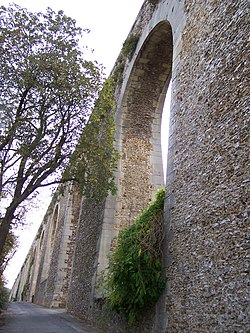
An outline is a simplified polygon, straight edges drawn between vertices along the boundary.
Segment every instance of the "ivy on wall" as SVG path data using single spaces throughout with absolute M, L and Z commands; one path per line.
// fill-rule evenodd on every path
M 127 39 L 124 41 L 122 49 L 116 61 L 115 67 L 113 73 L 113 77 L 114 79 L 118 84 L 122 82 L 122 75 L 124 71 L 125 67 L 126 59 L 131 60 L 134 53 L 136 49 L 137 44 L 139 40 L 140 36 L 139 34 L 130 34 Z
M 148 0 L 148 4 L 149 3 L 155 7 L 159 2 L 159 0 Z
M 120 84 L 126 60 L 131 58 L 135 50 L 140 36 L 136 34 L 128 37 L 125 41 L 120 55 L 116 63 L 115 68 L 112 74 L 105 82 L 96 102 L 92 113 L 87 124 L 83 130 L 80 140 L 72 156 L 69 164 L 63 175 L 63 179 L 67 180 L 72 179 L 78 185 L 80 192 L 84 197 L 94 199 L 97 201 L 102 201 L 107 197 L 108 193 L 115 194 L 116 190 L 115 178 L 114 174 L 117 168 L 117 164 L 120 156 L 114 145 L 114 140 L 115 124 L 114 120 L 115 102 L 115 92 L 116 86 Z M 54 203 L 57 199 L 58 195 L 63 194 L 64 186 L 59 186 L 53 197 Z
M 132 34 L 128 36 L 128 37 L 123 44 L 122 50 L 121 51 L 121 55 L 122 53 L 123 57 L 127 57 L 130 61 L 131 60 L 134 53 L 136 49 L 137 44 L 139 40 L 140 35 L 138 34 Z
M 132 325 L 140 316 L 146 308 L 153 305 L 158 299 L 165 286 L 166 280 L 162 273 L 162 244 L 164 235 L 163 228 L 163 214 L 165 190 L 161 189 L 157 193 L 155 201 L 151 203 L 147 209 L 145 209 L 132 225 L 126 228 L 119 233 L 116 246 L 109 259 L 109 267 L 105 273 L 101 287 L 106 291 L 106 301 L 107 305 L 117 312 L 125 315 L 129 325 Z
M 115 194 L 117 189 L 116 187 L 114 174 L 117 168 L 117 165 L 120 155 L 114 145 L 115 140 L 114 136 L 115 128 L 114 116 L 115 108 L 115 92 L 116 86 L 119 82 L 120 78 L 118 73 L 120 70 L 120 66 L 124 67 L 124 59 L 121 64 L 120 62 L 117 63 L 113 73 L 105 82 L 97 100 L 95 106 L 88 122 L 83 131 L 78 144 L 71 157 L 70 163 L 64 172 L 63 177 L 66 183 L 70 179 L 77 185 L 81 194 L 85 197 L 99 202 L 103 200 L 107 197 L 108 193 Z M 45 216 L 44 223 L 46 224 L 48 216 L 52 213 L 59 196 L 64 194 L 65 186 L 63 184 L 59 185 L 54 194 Z M 36 239 L 40 238 L 41 232 L 39 232 Z
M 64 175 L 65 179 L 70 178 L 69 173 L 77 182 L 81 193 L 88 198 L 93 198 L 98 201 L 104 200 L 109 192 L 115 195 L 116 187 L 114 177 L 114 173 L 117 167 L 117 163 L 120 155 L 114 146 L 114 137 L 115 125 L 113 116 L 115 104 L 114 98 L 115 82 L 111 76 L 105 83 L 97 101 L 88 123 L 84 129 L 79 142 L 74 153 L 73 153 L 70 164 Z

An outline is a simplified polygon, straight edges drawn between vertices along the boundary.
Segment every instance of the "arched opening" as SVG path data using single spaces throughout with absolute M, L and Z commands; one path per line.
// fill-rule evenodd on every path
M 166 96 L 163 108 L 162 116 L 161 129 L 161 139 L 162 159 L 163 166 L 164 180 L 164 184 L 166 184 L 167 165 L 168 147 L 169 128 L 170 114 L 171 94 L 171 80 L 170 83 L 168 87 Z
M 173 42 L 171 25 L 166 21 L 161 21 L 151 32 L 144 42 L 138 53 L 125 88 L 125 92 L 117 110 L 116 117 L 117 132 L 116 133 L 117 143 L 121 158 L 116 176 L 118 192 L 116 197 L 108 197 L 105 204 L 105 208 L 98 261 L 97 276 L 100 276 L 108 264 L 108 254 L 113 247 L 113 239 L 121 229 L 133 223 L 135 219 L 154 197 L 157 190 L 165 186 L 162 161 L 161 136 L 161 126 L 164 103 L 171 77 L 172 66 Z M 169 129 L 163 128 L 162 132 L 165 141 Z M 166 141 L 163 149 L 167 150 Z M 96 291 L 96 297 L 100 296 Z
M 42 234 L 40 238 L 40 249 L 41 249 L 43 244 L 44 238 L 44 231 L 43 229 Z
M 122 112 L 120 128 L 120 137 L 121 161 L 118 180 L 118 195 L 116 215 L 117 227 L 120 229 L 132 223 L 135 219 L 154 197 L 155 193 L 160 187 L 164 187 L 164 179 L 162 161 L 161 138 L 161 121 L 164 102 L 171 77 L 173 48 L 173 42 L 171 25 L 166 21 L 162 21 L 153 29 L 144 42 L 138 54 L 129 78 L 122 103 Z
M 55 232 L 57 224 L 58 214 L 58 205 L 57 205 L 54 212 L 52 220 L 51 230 L 51 234 L 50 239 L 52 244 L 54 242 Z
M 51 221 L 50 227 L 48 240 L 49 240 L 46 245 L 47 245 L 45 251 L 43 267 L 42 274 L 42 281 L 46 280 L 48 277 L 51 260 L 53 251 L 55 235 L 57 224 L 59 208 L 57 204 L 54 210 L 54 212 Z

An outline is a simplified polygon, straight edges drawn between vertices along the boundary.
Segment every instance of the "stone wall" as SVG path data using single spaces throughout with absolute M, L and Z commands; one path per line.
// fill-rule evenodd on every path
M 247 234 L 249 226 L 249 115 L 249 101 L 246 96 L 247 78 L 247 3 L 243 1 L 186 1 L 185 6 L 186 23 L 182 39 L 179 68 L 173 79 L 173 98 L 171 122 L 170 158 L 173 162 L 169 170 L 174 172 L 175 176 L 170 186 L 174 197 L 174 205 L 166 207 L 166 218 L 171 208 L 170 223 L 172 238 L 169 244 L 169 252 L 172 262 L 168 270 L 169 286 L 169 293 L 167 297 L 168 332 L 246 332 L 248 327 L 247 307 L 249 296 L 247 288 L 248 272 L 247 252 L 249 248 Z
M 31 247 L 29 253 L 12 289 L 12 297 L 21 300 L 21 296 L 24 290 L 24 286 L 28 283 L 29 287 L 25 293 L 25 300 L 49 307 L 58 307 L 65 308 L 68 292 L 68 288 L 71 275 L 75 244 L 76 232 L 78 222 L 81 198 L 78 192 L 75 188 L 69 185 L 63 193 L 57 192 L 49 207 Z
M 247 308 L 249 297 L 247 286 L 249 257 L 249 189 L 249 102 L 247 98 L 247 5 L 245 0 L 219 2 L 214 0 L 170 0 L 150 1 L 144 3 L 129 36 L 138 35 L 139 39 L 135 52 L 125 63 L 125 68 L 116 92 L 117 106 L 115 117 L 117 127 L 116 145 L 122 155 L 116 175 L 118 195 L 108 197 L 104 203 L 98 204 L 79 197 L 74 190 L 68 191 L 54 204 L 36 244 L 36 256 L 33 275 L 35 282 L 35 302 L 49 306 L 65 306 L 69 312 L 104 328 L 109 332 L 124 333 L 131 332 L 142 333 L 217 332 L 239 333 L 248 332 L 249 326 Z M 161 163 L 160 128 L 163 105 L 170 78 L 172 78 L 172 94 L 167 173 L 167 194 L 165 202 L 165 217 L 164 272 L 168 280 L 166 289 L 155 307 L 148 309 L 141 321 L 132 330 L 128 329 L 123 318 L 117 315 L 107 316 L 102 296 L 97 289 L 99 276 L 108 264 L 107 257 L 113 245 L 112 240 L 121 228 L 131 224 L 152 198 L 159 187 L 163 186 L 163 175 Z M 16 293 L 20 284 L 27 272 L 27 265 L 14 287 Z
M 41 260 L 39 264 L 39 270 L 37 280 L 35 295 L 34 300 L 39 304 L 51 307 L 61 307 L 65 309 L 72 266 L 75 245 L 76 231 L 79 216 L 80 204 L 80 197 L 78 192 L 73 186 L 69 185 L 57 198 L 50 207 L 43 225 L 44 225 L 45 236 L 41 245 Z
M 101 227 L 103 219 L 104 208 L 104 204 L 97 203 L 83 199 L 81 209 L 77 233 L 75 250 L 70 283 L 68 292 L 67 305 L 67 310 L 73 314 L 85 319 L 89 318 L 92 311 L 92 308 L 95 290 L 95 277 L 98 265 L 98 258 L 100 239 Z

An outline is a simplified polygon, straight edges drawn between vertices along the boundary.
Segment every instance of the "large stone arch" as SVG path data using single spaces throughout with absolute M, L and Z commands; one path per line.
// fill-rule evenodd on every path
M 116 176 L 118 191 L 117 196 L 107 198 L 105 205 L 98 261 L 97 273 L 98 277 L 108 264 L 107 255 L 112 247 L 112 241 L 120 229 L 131 223 L 152 199 L 159 188 L 164 186 L 160 131 L 163 106 L 170 79 L 175 79 L 178 68 L 179 56 L 181 48 L 181 35 L 185 24 L 184 5 L 182 0 L 174 4 L 170 1 L 166 3 L 161 1 L 156 7 L 145 2 L 129 35 L 138 34 L 140 35 L 132 60 L 128 63 L 123 76 L 123 81 L 118 95 L 115 119 L 117 129 L 116 133 L 117 147 L 121 154 L 121 158 Z M 167 182 L 171 186 L 173 176 L 172 157 L 170 148 Z M 174 200 L 169 187 L 167 202 L 172 204 Z M 173 145 L 173 126 L 170 130 L 170 145 Z
M 118 192 L 117 196 L 108 198 L 106 204 L 104 216 L 98 264 L 98 275 L 105 269 L 107 262 L 107 256 L 112 246 L 112 240 L 119 230 L 133 223 L 134 220 L 153 198 L 157 190 L 164 186 L 161 144 L 161 120 L 163 107 L 167 89 L 171 78 L 173 50 L 173 42 L 172 29 L 170 23 L 165 20 L 158 23 L 150 32 L 138 52 L 124 90 L 116 116 L 117 136 L 117 145 L 121 155 L 119 166 L 116 177 L 117 181 Z
M 116 174 L 118 192 L 116 196 L 109 196 L 106 200 L 103 207 L 96 206 L 94 202 L 88 203 L 83 200 L 77 233 L 74 259 L 67 303 L 67 310 L 81 317 L 91 317 L 97 310 L 96 305 L 102 298 L 98 291 L 98 280 L 103 270 L 107 267 L 109 254 L 112 247 L 112 240 L 120 230 L 131 223 L 153 198 L 158 188 L 164 186 L 160 133 L 162 112 L 164 101 L 171 76 L 175 78 L 178 68 L 179 54 L 181 47 L 181 36 L 185 21 L 183 10 L 183 1 L 174 2 L 145 2 L 129 35 L 140 35 L 133 57 L 126 64 L 121 85 L 116 94 L 117 104 L 115 116 L 116 128 L 116 145 L 122 156 Z M 163 325 L 156 322 L 155 325 Z
M 113 246 L 112 241 L 121 229 L 132 223 L 135 219 L 154 197 L 157 190 L 164 186 L 164 181 L 161 146 L 161 121 L 164 102 L 171 77 L 174 81 L 178 71 L 179 55 L 181 48 L 181 36 L 185 23 L 185 18 L 183 10 L 183 1 L 174 4 L 170 2 L 160 2 L 153 11 L 151 6 L 145 3 L 137 20 L 129 35 L 137 34 L 141 35 L 131 61 L 126 64 L 122 85 L 117 96 L 117 107 L 115 116 L 116 126 L 116 143 L 121 156 L 116 176 L 118 191 L 117 195 L 108 197 L 105 204 L 103 215 L 99 216 L 102 220 L 102 227 L 97 247 L 97 257 L 94 262 L 93 276 L 91 282 L 91 289 L 86 288 L 88 304 L 81 306 L 83 310 L 79 311 L 80 306 L 72 306 L 72 303 L 80 302 L 71 296 L 68 302 L 68 310 L 84 316 L 91 316 L 95 301 L 102 297 L 97 288 L 100 277 L 108 264 L 108 256 Z M 166 203 L 166 231 L 168 228 L 169 214 L 174 200 L 171 185 L 173 179 L 172 152 L 170 148 L 167 179 L 169 187 Z M 164 295 L 156 308 L 156 314 L 151 325 L 160 330 L 166 327 L 165 299 Z M 76 269 L 73 275 L 78 275 L 82 270 L 79 258 L 75 264 Z M 170 130 L 170 145 L 174 144 L 173 136 L 174 132 L 174 125 Z M 150 19 L 146 23 L 139 20 L 146 17 Z M 80 254 L 80 247 L 78 243 L 79 253 L 76 248 L 76 259 Z M 76 290 L 77 282 L 71 291 L 71 295 Z M 167 266 L 167 249 L 164 254 Z M 83 234 L 83 227 L 80 227 L 78 232 Z M 86 215 L 85 220 L 90 219 Z
M 70 262 L 68 266 L 52 265 L 54 272 L 63 268 L 67 270 L 67 281 L 64 285 L 63 298 L 67 294 L 67 310 L 75 315 L 95 321 L 103 315 L 102 299 L 96 291 L 98 276 L 107 264 L 107 256 L 112 246 L 112 239 L 121 228 L 131 223 L 141 209 L 146 205 L 162 182 L 162 170 L 160 165 L 160 138 L 159 134 L 161 111 L 170 75 L 170 60 L 172 56 L 172 100 L 169 137 L 167 180 L 168 191 L 165 202 L 165 259 L 168 282 L 166 290 L 155 308 L 147 313 L 134 331 L 155 333 L 186 332 L 242 332 L 248 330 L 247 315 L 247 233 L 249 221 L 248 169 L 249 157 L 249 112 L 246 94 L 247 81 L 246 22 L 247 5 L 244 0 L 224 2 L 218 6 L 215 1 L 146 0 L 129 35 L 140 35 L 133 57 L 127 60 L 121 86 L 117 87 L 116 132 L 117 146 L 122 156 L 116 175 L 119 194 L 110 197 L 102 204 L 83 198 L 76 211 L 72 202 L 72 210 L 79 224 L 70 225 L 71 209 L 61 212 L 61 228 L 66 223 L 65 240 L 70 238 L 70 249 L 61 256 Z M 119 317 L 108 318 L 108 331 L 123 333 L 128 332 Z M 58 256 L 63 228 L 56 236 L 57 245 L 54 252 L 55 263 Z M 27 266 L 17 283 L 22 288 Z M 49 240 L 46 231 L 44 245 Z M 40 294 L 43 294 L 43 286 L 40 282 Z M 58 281 L 64 280 L 64 276 L 60 274 Z M 172 51 L 168 52 L 170 45 L 174 44 Z
M 48 238 L 46 246 L 44 248 L 44 258 L 41 279 L 43 281 L 47 280 L 49 273 L 51 262 L 54 244 L 55 238 L 55 234 L 58 221 L 59 206 L 57 203 L 54 208 L 53 206 L 53 211 L 49 221 L 48 235 L 47 236 Z
M 118 186 L 119 190 L 117 198 L 116 217 L 117 228 L 119 229 L 132 223 L 138 215 L 148 204 L 152 199 L 158 188 L 164 186 L 161 147 L 161 120 L 163 105 L 168 85 L 171 77 L 173 45 L 172 36 L 172 30 L 169 22 L 163 21 L 155 26 L 147 37 L 138 53 L 129 77 L 121 103 L 120 114 L 117 118 L 118 138 L 118 143 L 121 154 L 121 158 L 118 179 Z

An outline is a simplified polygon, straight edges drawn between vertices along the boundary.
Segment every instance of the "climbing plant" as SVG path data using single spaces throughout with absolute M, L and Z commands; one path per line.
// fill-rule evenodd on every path
M 116 247 L 109 259 L 109 267 L 107 271 L 104 275 L 102 286 L 106 291 L 106 304 L 119 313 L 123 313 L 131 326 L 134 322 L 147 307 L 152 305 L 156 302 L 164 288 L 166 280 L 162 273 L 162 257 L 163 227 L 163 212 L 165 189 L 160 189 L 157 194 L 155 201 L 151 203 L 147 209 L 145 209 L 132 225 L 121 231 L 118 236 Z
M 72 156 L 68 167 L 64 174 L 65 179 L 72 177 L 77 183 L 81 192 L 88 198 L 93 198 L 97 201 L 103 200 L 109 192 L 115 195 L 116 187 L 114 177 L 114 173 L 117 167 L 117 163 L 120 155 L 114 146 L 114 134 L 115 126 L 113 113 L 114 115 L 115 99 L 114 101 L 115 80 L 111 77 L 105 81 L 103 88 L 96 103 L 90 118 L 86 126 L 83 131 L 78 144 Z
M 4 282 L 5 282 L 0 275 L 0 315 L 3 310 L 6 310 L 8 303 L 9 295 L 9 291 L 8 289 L 4 287 Z
M 86 126 L 83 131 L 78 144 L 71 158 L 70 163 L 63 176 L 66 179 L 72 178 L 78 185 L 81 193 L 88 198 L 93 198 L 97 201 L 101 201 L 110 193 L 115 195 L 116 189 L 114 173 L 117 168 L 117 164 L 120 156 L 114 145 L 115 137 L 114 139 L 115 124 L 114 120 L 115 102 L 115 93 L 116 85 L 120 82 L 122 73 L 124 69 L 126 59 L 131 59 L 139 39 L 139 34 L 132 34 L 124 41 L 121 53 L 116 63 L 113 73 L 105 82 L 97 100 L 90 118 Z
M 121 52 L 124 57 L 128 57 L 130 61 L 135 51 L 140 35 L 138 34 L 132 34 L 128 36 L 128 37 L 123 44 L 123 46 Z
M 23 286 L 23 290 L 21 294 L 21 300 L 24 301 L 24 299 L 26 296 L 30 288 L 30 284 L 29 283 L 25 283 L 24 288 Z
M 122 75 L 125 68 L 125 64 L 127 60 L 131 60 L 134 53 L 136 49 L 136 47 L 140 37 L 140 34 L 136 33 L 138 34 L 133 34 L 129 35 L 127 39 L 124 41 L 122 49 L 116 61 L 115 66 L 113 73 L 113 77 L 115 81 L 119 84 L 121 83 L 122 79 Z

